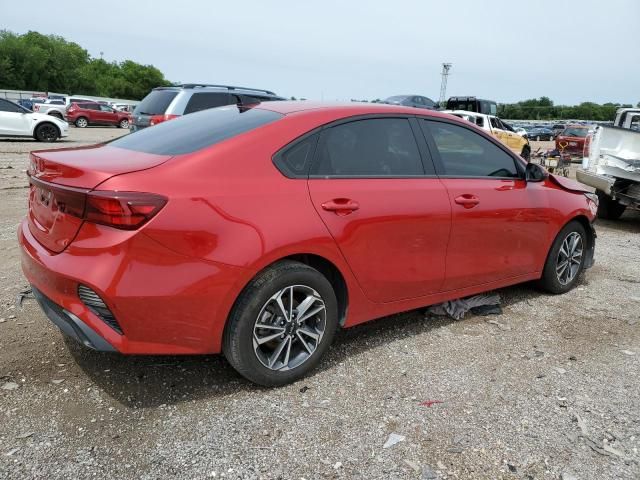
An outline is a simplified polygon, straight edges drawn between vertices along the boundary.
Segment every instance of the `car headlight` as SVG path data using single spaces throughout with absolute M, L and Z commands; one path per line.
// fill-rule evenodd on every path
M 599 205 L 599 197 L 594 193 L 588 192 L 584 192 L 584 195 L 590 200 L 597 206 Z

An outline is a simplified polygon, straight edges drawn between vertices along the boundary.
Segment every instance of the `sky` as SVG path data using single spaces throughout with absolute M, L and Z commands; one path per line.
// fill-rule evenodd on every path
M 86 48 L 92 56 L 115 62 L 129 59 L 158 67 L 170 81 L 228 84 L 268 89 L 284 96 L 328 101 L 384 98 L 397 94 L 420 94 L 439 100 L 442 62 L 452 62 L 446 95 L 473 95 L 506 103 L 548 95 L 556 104 L 575 104 L 583 101 L 633 103 L 640 102 L 640 0 L 439 0 L 244 0 L 239 2 L 195 0 L 167 1 L 136 0 L 103 2 L 58 0 L 52 4 L 33 0 L 0 0 L 0 27 L 20 34 L 32 30 L 47 34 L 57 34 Z

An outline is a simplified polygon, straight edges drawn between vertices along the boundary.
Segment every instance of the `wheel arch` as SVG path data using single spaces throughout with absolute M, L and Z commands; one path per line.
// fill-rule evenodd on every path
M 335 292 L 338 305 L 338 322 L 340 326 L 344 325 L 346 318 L 348 306 L 348 289 L 346 281 L 342 273 L 334 263 L 320 255 L 304 253 L 302 254 L 295 254 L 282 258 L 277 261 L 288 260 L 297 261 L 307 265 L 319 271 L 331 284 Z
M 545 257 L 545 265 L 551 252 L 555 241 L 559 234 L 567 225 L 573 221 L 576 221 L 582 225 L 585 230 L 587 238 L 587 256 L 585 261 L 586 263 L 585 268 L 589 268 L 592 266 L 595 247 L 596 234 L 591 222 L 585 214 L 579 214 L 569 218 L 557 231 L 553 237 L 552 237 L 547 249 L 547 253 Z

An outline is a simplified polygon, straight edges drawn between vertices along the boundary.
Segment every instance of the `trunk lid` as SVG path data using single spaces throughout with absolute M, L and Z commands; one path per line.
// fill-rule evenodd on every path
M 50 251 L 57 253 L 61 252 L 73 241 L 83 222 L 82 217 L 84 210 L 87 193 L 109 178 L 120 174 L 152 168 L 166 162 L 172 156 L 151 154 L 102 145 L 90 147 L 41 151 L 32 152 L 30 158 L 29 176 L 30 180 L 28 223 L 30 231 L 39 242 Z

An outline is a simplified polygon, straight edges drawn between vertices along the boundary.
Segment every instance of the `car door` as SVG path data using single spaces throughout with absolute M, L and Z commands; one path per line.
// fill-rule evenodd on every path
M 546 257 L 546 240 L 551 218 L 551 212 L 544 187 L 537 183 L 527 184 L 523 177 L 524 166 L 504 149 L 470 127 L 442 121 L 422 120 L 421 124 L 433 155 L 436 170 L 447 189 L 452 207 L 452 227 L 446 262 L 446 278 L 443 289 L 450 290 L 479 285 L 528 274 L 539 269 L 540 258 Z
M 31 114 L 17 105 L 4 99 L 0 99 L 0 135 L 6 135 L 27 136 L 31 134 L 31 126 L 32 118 Z
M 323 129 L 320 136 L 308 183 L 309 193 L 315 208 L 349 265 L 366 296 L 374 302 L 388 302 L 417 297 L 440 291 L 444 280 L 446 251 L 450 228 L 451 208 L 446 189 L 436 176 L 431 161 L 422 163 L 418 141 L 426 152 L 426 145 L 414 119 L 385 117 L 352 120 Z
M 98 113 L 100 119 L 100 123 L 114 125 L 118 124 L 118 116 L 112 107 L 105 105 L 101 104 L 99 107 L 100 109 Z

